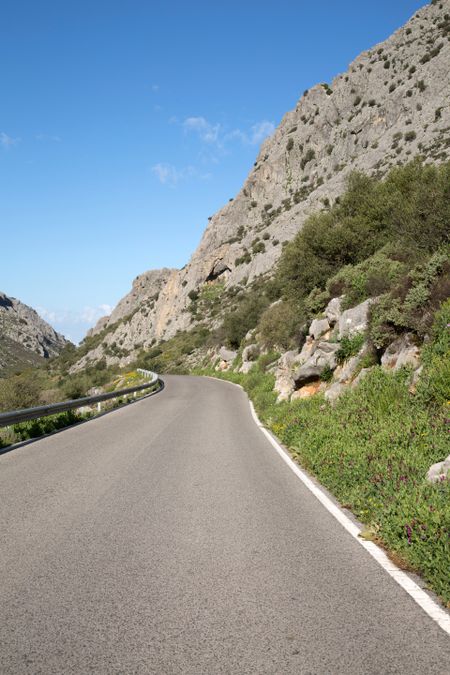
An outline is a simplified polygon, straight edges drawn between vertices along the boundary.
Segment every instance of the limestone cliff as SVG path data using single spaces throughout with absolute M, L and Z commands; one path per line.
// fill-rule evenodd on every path
M 274 134 L 263 143 L 252 170 L 239 193 L 211 218 L 199 246 L 186 266 L 180 271 L 149 272 L 141 276 L 148 280 L 145 297 L 124 298 L 107 321 L 95 327 L 97 331 L 118 321 L 117 327 L 106 335 L 105 340 L 77 366 L 82 367 L 90 359 L 95 361 L 106 354 L 108 363 L 126 363 L 135 357 L 140 347 L 147 347 L 157 340 L 170 338 L 179 330 L 190 330 L 196 319 L 187 311 L 192 294 L 219 278 L 226 286 L 250 283 L 256 276 L 271 272 L 281 252 L 283 242 L 292 239 L 310 214 L 329 206 L 343 192 L 349 172 L 356 169 L 371 175 L 383 176 L 393 165 L 403 164 L 419 154 L 432 163 L 448 158 L 450 143 L 450 0 L 442 0 L 425 6 L 387 40 L 362 53 L 350 65 L 346 73 L 337 75 L 331 83 L 319 83 L 302 96 L 295 109 L 286 114 Z M 126 345 L 126 352 L 111 353 L 110 344 Z M 125 324 L 121 320 L 128 306 L 134 314 Z

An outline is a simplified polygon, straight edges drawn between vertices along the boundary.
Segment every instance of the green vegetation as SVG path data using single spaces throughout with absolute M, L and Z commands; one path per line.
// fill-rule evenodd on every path
M 45 392 L 42 388 L 43 384 L 48 383 L 44 371 L 40 369 L 14 377 L 0 380 L 0 411 L 10 411 L 83 396 L 88 392 L 84 387 L 88 381 L 80 380 L 76 384 L 74 378 L 69 378 L 65 383 L 62 391 L 57 389 Z M 17 424 L 4 428 L 0 428 L 0 448 L 7 447 L 12 444 L 30 439 L 37 438 L 91 418 L 96 414 L 96 407 L 90 410 L 79 411 L 73 410 Z M 108 383 L 104 390 L 110 392 L 123 389 L 145 383 L 145 378 L 135 370 L 118 375 Z M 125 397 L 120 397 L 103 402 L 102 411 L 110 410 L 133 400 L 135 395 L 131 394 Z M 150 388 L 136 393 L 137 397 L 144 396 L 150 392 Z
M 437 316 L 431 339 L 425 348 L 423 356 L 424 370 L 417 386 L 417 393 L 413 395 L 408 392 L 409 372 L 387 373 L 377 366 L 362 380 L 357 389 L 350 389 L 332 406 L 319 395 L 306 400 L 276 404 L 273 389 L 274 378 L 256 365 L 247 376 L 234 373 L 209 373 L 242 384 L 254 403 L 260 418 L 289 448 L 302 465 L 317 477 L 349 509 L 366 525 L 366 534 L 389 549 L 397 563 L 419 572 L 450 607 L 450 581 L 448 573 L 448 562 L 450 555 L 450 480 L 431 485 L 425 479 L 429 466 L 447 456 L 450 410 L 450 301 L 446 301 Z
M 299 324 L 312 318 L 309 309 L 311 294 L 322 299 L 321 305 L 315 304 L 315 313 L 319 312 L 334 295 L 345 294 L 345 306 L 352 306 L 369 297 L 383 296 L 379 306 L 384 309 L 384 320 L 374 318 L 374 326 L 387 325 L 389 334 L 410 330 L 423 334 L 440 303 L 448 295 L 450 286 L 449 271 L 450 174 L 450 162 L 439 167 L 424 165 L 417 160 L 403 167 L 393 169 L 383 181 L 356 173 L 350 175 L 347 192 L 329 210 L 318 213 L 309 218 L 300 232 L 285 248 L 279 263 L 274 283 L 280 296 L 294 304 Z M 403 311 L 399 309 L 408 294 L 408 300 Z M 398 310 L 397 315 L 390 311 L 391 305 Z M 380 330 L 374 327 L 374 338 Z
M 361 349 L 365 341 L 365 335 L 360 333 L 350 337 L 345 336 L 341 338 L 339 350 L 337 351 L 336 356 L 337 360 L 339 364 L 343 364 L 347 359 L 356 355 Z

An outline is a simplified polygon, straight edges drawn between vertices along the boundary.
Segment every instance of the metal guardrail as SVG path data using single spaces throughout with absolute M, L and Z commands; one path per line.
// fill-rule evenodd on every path
M 17 423 L 36 419 L 93 404 L 98 403 L 147 389 L 159 382 L 159 376 L 155 373 L 142 369 L 137 369 L 138 372 L 150 378 L 148 382 L 143 384 L 115 391 L 47 405 L 13 411 L 4 413 L 0 413 L 0 427 L 8 426 Z

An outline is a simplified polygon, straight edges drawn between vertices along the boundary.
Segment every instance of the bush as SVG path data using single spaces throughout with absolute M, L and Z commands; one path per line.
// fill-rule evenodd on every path
M 19 409 L 37 406 L 41 404 L 39 382 L 32 378 L 28 372 L 5 379 L 0 379 L 0 412 L 7 412 Z
M 427 253 L 435 250 L 448 239 L 448 223 L 450 219 L 450 162 L 438 166 L 423 165 L 417 160 L 403 167 L 393 169 L 383 182 L 354 172 L 349 178 L 348 188 L 338 204 L 334 204 L 329 211 L 311 216 L 297 235 L 285 248 L 277 270 L 277 278 L 285 296 L 301 302 L 316 287 L 325 290 L 326 283 L 344 266 L 358 264 L 370 257 L 388 243 L 396 244 L 397 250 L 417 251 L 417 255 L 424 257 Z
M 366 298 L 377 296 L 389 290 L 405 271 L 405 264 L 397 260 L 391 259 L 384 248 L 361 263 L 354 265 L 347 265 L 340 269 L 338 273 L 331 278 L 326 285 L 330 296 L 345 294 L 343 305 L 344 310 L 363 302 Z
M 248 331 L 252 329 L 256 326 L 261 315 L 269 303 L 269 299 L 263 294 L 248 293 L 235 310 L 226 315 L 218 335 L 231 349 L 238 349 L 242 340 Z
M 449 253 L 448 249 L 434 253 L 425 263 L 418 264 L 394 287 L 390 293 L 383 294 L 371 308 L 370 312 L 369 333 L 373 342 L 377 348 L 385 348 L 399 332 L 413 331 L 423 338 L 431 328 L 435 313 L 442 301 L 447 297 L 450 290 L 450 268 Z
M 286 301 L 280 301 L 266 309 L 262 315 L 258 325 L 258 331 L 261 335 L 262 341 L 265 346 L 271 348 L 276 347 L 286 350 L 299 342 L 299 327 L 304 322 L 292 304 Z
M 340 341 L 340 345 L 339 349 L 336 354 L 337 362 L 342 365 L 346 360 L 358 354 L 362 347 L 364 343 L 365 339 L 365 335 L 361 333 L 350 337 L 347 336 L 343 336 Z

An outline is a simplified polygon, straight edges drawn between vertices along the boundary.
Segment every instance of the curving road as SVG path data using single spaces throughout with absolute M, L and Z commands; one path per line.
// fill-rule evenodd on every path
M 118 673 L 123 674 L 331 674 L 450 674 L 450 640 L 322 506 L 287 467 L 252 420 L 246 395 L 230 384 L 208 379 L 170 376 L 163 393 L 0 456 L 1 531 L 0 536 L 0 674 Z

